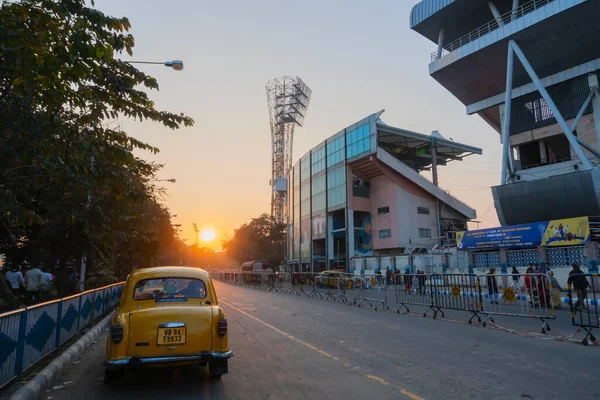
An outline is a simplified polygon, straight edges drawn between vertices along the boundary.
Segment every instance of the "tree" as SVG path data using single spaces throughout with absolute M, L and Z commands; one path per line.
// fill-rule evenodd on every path
M 119 117 L 153 121 L 172 129 L 193 125 L 192 119 L 183 115 L 156 109 L 145 90 L 158 89 L 158 81 L 117 58 L 123 51 L 131 55 L 135 44 L 128 19 L 112 17 L 86 5 L 85 0 L 22 0 L 18 2 L 2 0 L 0 11 L 0 112 L 2 116 L 0 127 L 0 250 L 16 263 L 23 260 L 52 262 L 59 259 L 63 274 L 67 264 L 87 253 L 91 276 L 97 275 L 99 283 L 122 277 L 134 266 L 149 265 L 158 252 L 172 240 L 175 233 L 171 226 L 168 210 L 160 204 L 161 194 L 150 181 L 162 167 L 135 156 L 134 151 L 143 150 L 155 153 L 159 150 L 130 136 L 113 121 Z
M 256 218 L 253 218 L 249 223 L 244 224 L 234 231 L 234 235 L 232 239 L 223 242 L 223 248 L 229 258 L 241 262 L 253 260 L 267 260 L 276 265 L 280 264 L 283 260 L 284 254 L 285 224 L 277 223 L 273 217 L 267 214 L 263 214 Z

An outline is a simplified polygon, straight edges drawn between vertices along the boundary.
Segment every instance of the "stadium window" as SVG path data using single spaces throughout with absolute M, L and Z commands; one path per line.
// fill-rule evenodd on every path
M 429 229 L 419 228 L 419 237 L 422 238 L 430 238 L 432 237 L 432 233 L 431 229 Z
M 378 215 L 382 215 L 390 213 L 389 212 L 389 206 L 385 206 L 387 207 L 380 207 L 377 209 L 378 213 Z
M 418 214 L 429 215 L 430 213 L 429 208 L 425 207 L 417 207 L 417 210 Z

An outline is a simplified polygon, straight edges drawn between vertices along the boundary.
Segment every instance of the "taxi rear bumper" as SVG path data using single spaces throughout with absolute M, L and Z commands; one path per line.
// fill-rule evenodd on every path
M 129 367 L 140 367 L 146 365 L 156 365 L 177 363 L 198 362 L 205 362 L 213 360 L 225 360 L 230 358 L 235 354 L 231 350 L 227 352 L 204 352 L 199 354 L 170 356 L 150 357 L 129 357 L 113 360 L 107 360 L 104 362 L 105 366 L 110 368 Z

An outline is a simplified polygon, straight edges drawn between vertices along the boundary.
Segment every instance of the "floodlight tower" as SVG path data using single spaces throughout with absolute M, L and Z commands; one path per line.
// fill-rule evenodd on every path
M 282 223 L 286 222 L 287 211 L 286 207 L 287 177 L 291 169 L 292 163 L 293 135 L 296 126 L 302 126 L 309 104 L 311 96 L 311 91 L 303 81 L 296 76 L 286 76 L 270 80 L 266 85 L 266 90 L 269 109 L 270 123 L 272 142 L 272 177 L 270 183 L 272 188 L 271 207 L 271 213 L 277 222 Z

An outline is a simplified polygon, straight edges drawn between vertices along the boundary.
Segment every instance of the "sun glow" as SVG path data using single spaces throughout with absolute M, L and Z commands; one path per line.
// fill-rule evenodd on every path
M 212 242 L 216 237 L 216 233 L 213 229 L 209 228 L 206 228 L 202 230 L 201 235 L 201 239 L 205 242 Z

